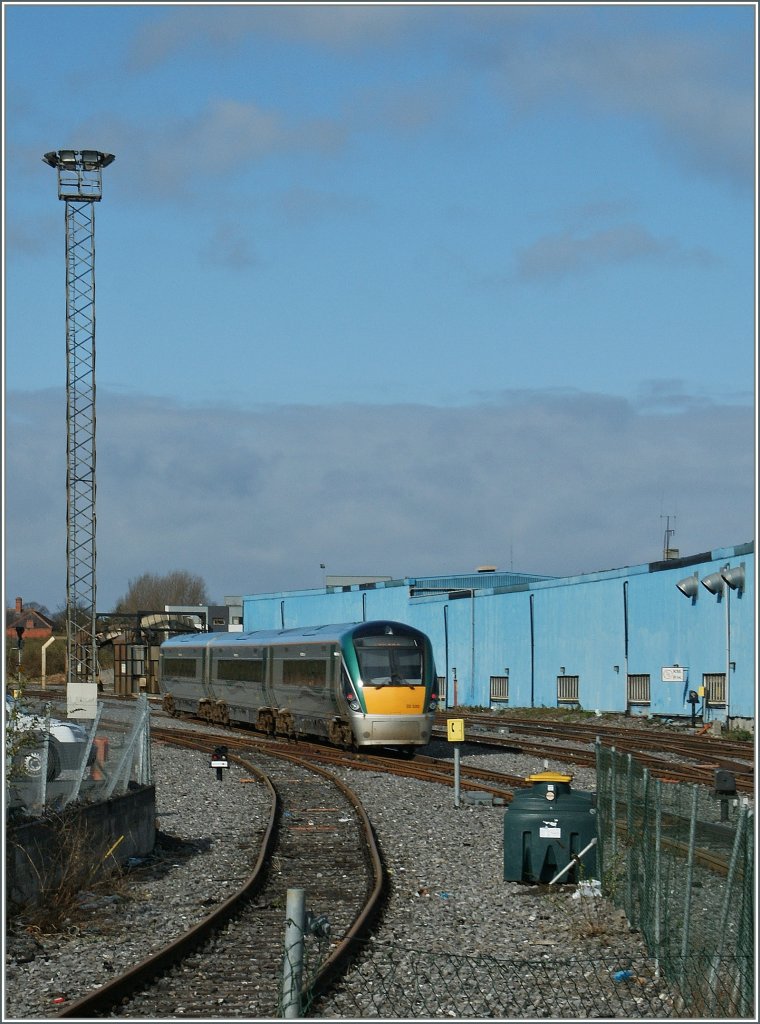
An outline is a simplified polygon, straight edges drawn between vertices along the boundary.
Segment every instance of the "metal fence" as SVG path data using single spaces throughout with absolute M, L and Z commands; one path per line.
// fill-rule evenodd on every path
M 680 960 L 683 970 L 668 978 L 654 958 L 643 956 L 632 961 L 627 969 L 621 969 L 620 957 L 539 954 L 532 958 L 499 958 L 488 955 L 458 955 L 370 941 L 360 948 L 355 965 L 327 995 L 321 997 L 306 986 L 298 1014 L 305 1017 L 408 1019 L 566 1019 L 613 1018 L 627 1020 L 646 1018 L 676 1019 L 718 1016 L 728 997 L 722 979 L 717 977 L 700 989 L 700 1002 L 689 985 L 679 980 L 700 975 L 709 981 L 709 959 L 695 953 Z M 285 988 L 279 1016 L 293 1017 Z M 315 941 L 307 936 L 307 947 Z
M 621 957 L 589 952 L 580 957 L 537 952 L 534 958 L 503 958 L 427 950 L 375 940 L 358 945 L 353 966 L 326 995 L 309 984 L 318 967 L 321 949 L 313 936 L 304 934 L 303 988 L 296 1008 L 286 984 L 279 1008 L 283 1017 L 481 1018 L 757 1019 L 755 995 L 754 904 L 754 813 L 745 799 L 716 794 L 705 787 L 657 780 L 631 757 L 597 745 L 598 871 L 604 896 L 624 911 L 629 924 L 644 937 L 642 953 L 621 964 Z M 286 969 L 291 950 L 286 944 L 284 955 Z
M 641 931 L 660 977 L 677 986 L 690 1014 L 712 1017 L 748 1017 L 754 1012 L 754 812 L 745 799 L 714 794 L 708 787 L 657 780 L 633 758 L 597 744 L 597 795 L 600 860 L 603 892 L 623 909 L 631 925 Z
M 6 813 L 41 814 L 49 807 L 60 809 L 74 802 L 99 802 L 125 793 L 131 783 L 146 785 L 152 783 L 152 768 L 150 750 L 150 711 L 147 698 L 144 694 L 122 709 L 104 711 L 104 704 L 98 703 L 94 719 L 77 720 L 83 731 L 75 742 L 60 743 L 61 733 L 55 723 L 66 725 L 65 701 L 51 701 L 37 706 L 27 702 L 23 711 L 34 716 L 36 728 L 23 730 L 14 727 L 13 721 L 6 720 Z

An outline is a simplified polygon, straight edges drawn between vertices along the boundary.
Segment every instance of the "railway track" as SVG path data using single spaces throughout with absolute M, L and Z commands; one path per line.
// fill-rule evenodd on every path
M 500 719 L 492 715 L 464 714 L 455 716 L 464 718 L 467 738 L 469 743 L 492 745 L 543 758 L 592 767 L 596 760 L 594 746 L 597 736 L 604 745 L 623 753 L 629 753 L 656 777 L 666 780 L 713 786 L 715 769 L 727 769 L 735 775 L 737 792 L 754 793 L 753 751 L 750 744 L 713 740 L 702 737 L 671 737 L 662 731 L 653 732 L 581 723 L 536 722 L 532 720 Z M 438 714 L 433 731 L 434 736 L 443 737 L 446 733 L 445 719 L 453 716 Z
M 359 799 L 346 784 L 325 769 L 287 752 L 250 753 L 251 744 L 226 737 L 225 745 L 241 749 L 229 756 L 255 783 L 269 787 L 270 812 L 252 873 L 244 885 L 189 932 L 102 987 L 70 1003 L 58 1016 L 65 1018 L 116 1016 L 153 1019 L 184 1015 L 206 1019 L 217 1017 L 281 1017 L 279 1006 L 287 891 L 293 887 L 305 889 L 308 909 L 329 919 L 331 941 L 306 939 L 308 960 L 302 1000 L 319 993 L 349 960 L 356 941 L 363 936 L 382 907 L 385 891 L 384 873 L 372 829 Z M 155 730 L 154 739 L 212 752 L 219 739 L 179 730 Z
M 450 717 L 463 717 L 467 725 L 477 731 L 502 729 L 512 734 L 550 735 L 570 740 L 593 742 L 598 735 L 609 745 L 617 741 L 635 743 L 640 749 L 672 752 L 698 761 L 715 759 L 734 760 L 740 765 L 751 764 L 754 757 L 753 744 L 746 741 L 733 741 L 699 733 L 675 735 L 659 726 L 648 727 L 618 726 L 608 723 L 602 718 L 587 722 L 571 722 L 527 717 L 471 712 L 437 712 L 436 724 L 441 727 Z
M 259 857 L 247 883 L 190 932 L 101 988 L 69 1004 L 58 1016 L 68 1018 L 119 1017 L 157 1019 L 186 1015 L 198 1018 L 281 1016 L 280 994 L 285 920 L 285 896 L 289 888 L 305 888 L 308 908 L 329 918 L 332 941 L 307 938 L 308 961 L 303 1005 L 325 992 L 350 961 L 356 939 L 366 935 L 382 906 L 385 888 L 380 854 L 373 842 L 372 828 L 357 798 L 328 768 L 392 773 L 453 787 L 455 767 L 448 761 L 417 754 L 412 758 L 353 753 L 317 744 L 253 737 L 249 732 L 193 726 L 175 721 L 170 727 L 153 726 L 153 740 L 212 751 L 222 742 L 228 747 L 231 759 L 271 792 L 271 817 L 261 836 Z M 462 790 L 489 794 L 496 803 L 510 801 L 515 788 L 526 785 L 525 778 L 464 764 L 460 764 Z M 698 861 L 712 871 L 725 874 L 725 860 L 703 849 L 697 853 Z M 555 760 L 562 755 L 555 744 L 539 749 Z M 516 738 L 510 734 L 502 745 L 515 745 Z M 486 744 L 494 737 L 481 737 Z

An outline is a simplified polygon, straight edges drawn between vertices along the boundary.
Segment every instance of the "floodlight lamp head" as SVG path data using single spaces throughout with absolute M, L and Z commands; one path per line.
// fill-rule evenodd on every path
M 743 564 L 734 568 L 725 567 L 720 574 L 724 582 L 732 589 L 743 591 L 745 582 L 745 570 Z
M 697 599 L 699 582 L 697 572 L 692 575 L 677 582 L 676 586 L 679 591 L 687 597 L 693 599 Z
M 717 595 L 722 594 L 724 587 L 724 581 L 720 571 L 710 574 L 701 580 L 702 584 L 710 593 Z
M 42 160 L 52 167 L 73 170 L 78 167 L 89 172 L 104 168 L 114 161 L 115 155 L 89 149 L 78 151 L 71 149 L 63 149 L 58 151 L 52 151 L 44 154 Z

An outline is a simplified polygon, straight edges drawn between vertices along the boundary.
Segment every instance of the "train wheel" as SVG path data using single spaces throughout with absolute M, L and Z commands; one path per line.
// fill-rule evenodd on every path
M 229 709 L 224 700 L 217 700 L 216 709 L 218 717 L 217 722 L 225 727 L 229 727 L 230 723 Z
M 172 717 L 177 717 L 177 713 L 174 698 L 172 693 L 165 693 L 163 700 L 163 710 Z
M 292 739 L 295 735 L 295 726 L 291 712 L 286 711 L 277 714 L 275 721 L 275 733 L 280 735 L 287 739 Z

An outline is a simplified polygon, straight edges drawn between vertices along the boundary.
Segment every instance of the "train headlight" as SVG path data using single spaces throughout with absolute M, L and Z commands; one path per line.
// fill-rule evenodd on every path
M 437 710 L 438 699 L 436 695 L 432 695 L 429 704 L 429 711 L 433 712 Z
M 361 706 L 356 696 L 351 692 L 344 694 L 349 707 L 351 710 L 356 712 L 360 711 Z

